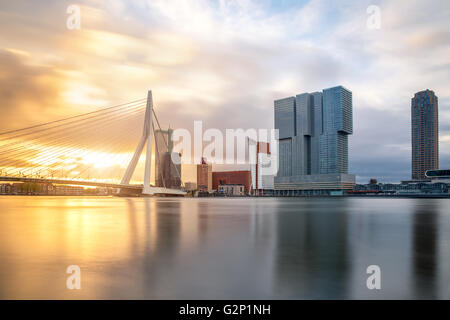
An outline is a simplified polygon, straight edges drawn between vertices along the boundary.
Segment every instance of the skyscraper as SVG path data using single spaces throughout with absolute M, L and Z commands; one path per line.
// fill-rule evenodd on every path
M 172 134 L 173 130 L 169 128 L 168 130 L 155 130 L 155 145 L 156 149 L 155 158 L 155 184 L 157 187 L 176 188 L 181 188 L 181 162 L 179 161 L 180 155 L 172 152 L 173 148 Z M 178 159 L 175 164 L 172 159 Z
M 172 151 L 172 129 L 166 130 L 155 130 L 154 136 L 155 142 L 155 185 L 158 187 L 164 187 L 164 176 L 163 176 L 165 157 L 166 159 L 166 153 Z
M 348 135 L 353 133 L 352 106 L 352 93 L 348 90 L 342 87 L 336 87 L 323 90 L 323 128 L 321 133 L 319 146 L 320 150 L 320 174 L 333 173 L 348 173 Z
M 438 99 L 433 91 L 428 89 L 423 91 L 417 92 L 411 100 L 411 115 L 412 153 L 412 179 L 426 179 L 425 172 L 429 170 L 439 169 L 439 140 L 438 117 Z
M 279 168 L 275 183 L 275 190 L 326 190 L 312 193 L 316 194 L 326 194 L 331 192 L 350 188 L 354 185 L 355 177 L 348 174 L 348 137 L 353 131 L 352 108 L 352 92 L 341 86 L 340 86 L 313 93 L 303 93 L 296 96 L 274 101 L 275 117 L 275 128 L 279 130 Z
M 292 148 L 293 140 L 296 135 L 295 132 L 296 128 L 295 123 L 296 116 L 295 101 L 295 97 L 291 97 L 274 101 L 275 115 L 275 128 L 279 130 L 279 176 L 290 176 L 292 173 Z

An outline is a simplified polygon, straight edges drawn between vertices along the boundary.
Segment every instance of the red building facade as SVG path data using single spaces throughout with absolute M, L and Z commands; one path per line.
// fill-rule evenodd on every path
M 217 191 L 219 184 L 240 184 L 244 186 L 246 194 L 250 191 L 251 179 L 251 175 L 250 171 L 225 171 L 223 172 L 212 172 L 212 181 L 213 189 Z
M 208 164 L 206 159 L 202 157 L 201 162 L 202 163 L 197 165 L 197 188 L 199 191 L 206 192 L 210 192 L 212 189 L 212 164 Z

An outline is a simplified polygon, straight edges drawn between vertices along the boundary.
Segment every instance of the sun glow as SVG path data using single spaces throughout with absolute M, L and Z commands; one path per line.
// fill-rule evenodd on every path
M 80 162 L 86 165 L 92 166 L 94 168 L 105 168 L 117 166 L 124 168 L 126 167 L 126 163 L 131 157 L 133 153 L 121 153 L 115 154 L 117 153 L 96 152 L 92 152 L 82 157 Z

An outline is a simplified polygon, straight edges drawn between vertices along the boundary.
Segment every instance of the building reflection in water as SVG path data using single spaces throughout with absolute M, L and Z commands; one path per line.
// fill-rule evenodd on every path
M 227 298 L 252 298 L 256 295 L 272 296 L 272 290 L 270 285 L 272 276 L 273 252 L 276 232 L 273 212 L 274 206 L 262 205 L 260 201 L 240 201 L 239 205 L 226 199 L 185 199 L 181 200 L 167 199 L 144 199 L 145 224 L 138 220 L 142 210 L 139 204 L 141 200 L 132 199 L 127 202 L 128 210 L 130 260 L 124 263 L 128 263 L 129 277 L 128 282 L 132 283 L 125 292 L 132 297 L 147 298 L 206 298 L 210 297 Z M 110 287 L 108 293 L 117 296 L 121 292 L 112 292 Z M 145 236 L 141 237 L 142 229 Z
M 414 287 L 415 298 L 420 299 L 432 299 L 439 298 L 437 285 L 439 258 L 438 254 L 439 250 L 438 244 L 439 236 L 439 215 L 434 201 L 430 201 L 426 199 L 416 199 L 412 221 L 413 234 L 412 257 L 413 275 L 411 279 Z
M 278 204 L 277 227 L 276 274 L 276 294 L 282 297 L 299 299 L 306 298 L 311 299 L 346 298 L 348 293 L 348 279 L 351 267 L 347 244 L 346 232 L 347 226 L 347 206 L 345 200 L 337 202 L 332 199 L 322 199 L 318 201 L 314 199 L 305 199 L 300 207 L 297 200 L 277 199 Z M 340 212 L 335 212 L 337 207 Z

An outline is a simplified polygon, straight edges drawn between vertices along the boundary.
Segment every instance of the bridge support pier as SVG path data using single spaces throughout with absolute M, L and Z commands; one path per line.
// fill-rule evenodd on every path
M 134 154 L 132 159 L 128 166 L 126 171 L 121 181 L 121 184 L 129 184 L 130 181 L 134 173 L 137 164 L 144 147 L 147 143 L 146 157 L 145 164 L 144 181 L 142 194 L 147 195 L 153 195 L 153 193 L 150 185 L 151 171 L 151 167 L 153 128 L 152 116 L 153 112 L 153 104 L 152 93 L 150 89 L 148 92 L 143 133 Z

